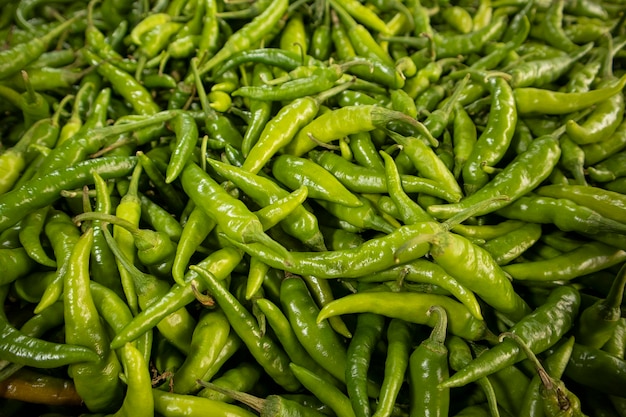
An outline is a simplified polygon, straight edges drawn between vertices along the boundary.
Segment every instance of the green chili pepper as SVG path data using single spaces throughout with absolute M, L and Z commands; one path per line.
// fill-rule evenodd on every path
M 534 223 L 525 223 L 524 225 L 510 232 L 487 241 L 483 246 L 491 255 L 498 265 L 506 265 L 520 256 L 535 243 L 539 240 L 542 235 L 542 229 L 541 225 Z
M 206 410 L 211 410 L 212 415 L 216 417 L 253 417 L 258 415 L 242 407 L 235 405 L 192 395 L 176 394 L 154 388 L 152 389 L 154 408 L 155 412 L 165 417 L 172 417 L 184 415 L 197 415 L 201 413 L 206 413 Z
M 323 378 L 327 383 L 331 383 L 336 386 L 340 386 L 342 384 L 337 380 L 325 369 L 312 358 L 299 341 L 288 319 L 278 306 L 269 300 L 264 298 L 260 298 L 254 301 L 258 307 L 266 317 L 268 323 L 275 333 L 277 338 L 282 345 L 292 362 L 300 366 L 302 366 L 312 371 L 317 375 Z
M 298 365 L 292 362 L 288 365 L 292 371 L 305 388 L 318 398 L 322 403 L 327 404 L 337 417 L 355 417 L 355 415 L 349 398 L 338 388 L 329 384 L 313 372 L 304 367 Z
M 37 59 L 43 53 L 47 50 L 52 41 L 60 36 L 69 29 L 78 19 L 78 17 L 73 17 L 55 26 L 48 32 L 41 36 L 34 36 L 27 42 L 17 45 L 12 48 L 4 50 L 0 54 L 0 79 L 6 78 L 18 72 L 29 64 Z
M 203 209 L 207 215 L 215 220 L 221 231 L 231 238 L 244 242 L 255 241 L 264 243 L 289 257 L 287 251 L 282 245 L 266 235 L 258 218 L 240 201 L 231 196 L 212 178 L 193 163 L 189 163 L 182 172 L 181 179 L 184 190 L 197 205 Z
M 377 343 L 381 338 L 385 324 L 385 317 L 380 315 L 369 313 L 362 313 L 357 316 L 355 331 L 346 351 L 346 389 L 354 410 L 356 416 L 370 416 L 371 414 L 367 389 L 367 376 L 374 349 Z
M 188 218 L 183 228 L 179 243 L 176 247 L 176 251 L 172 266 L 172 275 L 176 283 L 180 285 L 184 285 L 184 276 L 189 262 L 195 253 L 199 245 L 204 241 L 216 224 L 201 208 L 194 205 L 194 208 Z
M 64 282 L 63 278 L 69 267 L 69 261 L 73 248 L 80 238 L 80 231 L 65 212 L 54 210 L 49 216 L 44 226 L 44 232 L 51 244 L 57 264 L 56 274 L 54 278 L 44 291 L 38 304 L 35 308 L 35 313 L 39 313 L 58 300 L 63 292 Z
M 321 321 L 329 317 L 345 314 L 361 312 L 371 312 L 394 318 L 400 318 L 409 322 L 434 326 L 434 320 L 425 313 L 431 305 L 440 304 L 448 311 L 450 332 L 469 340 L 490 339 L 494 337 L 487 328 L 484 322 L 473 317 L 467 308 L 460 303 L 448 297 L 440 295 L 416 293 L 370 292 L 362 292 L 342 297 L 324 306 L 319 313 L 317 320 Z
M 291 189 L 294 190 L 303 185 L 307 186 L 310 197 L 344 205 L 351 207 L 357 207 L 363 205 L 357 196 L 348 190 L 330 173 L 309 159 L 284 154 L 277 157 L 272 164 L 272 172 L 275 178 Z
M 387 193 L 388 189 L 384 172 L 384 165 L 380 171 L 372 170 L 369 165 L 363 166 L 352 163 L 332 152 L 328 151 L 311 150 L 306 156 L 330 172 L 347 188 L 354 193 Z M 437 181 L 412 175 L 401 175 L 400 178 L 402 187 L 406 193 L 423 193 L 435 196 L 450 202 L 455 201 L 455 196 L 443 188 Z M 354 134 L 350 141 L 351 148 L 354 141 Z M 378 159 L 380 159 L 380 155 L 377 151 Z
M 488 304 L 514 321 L 518 321 L 524 318 L 530 311 L 529 306 L 516 292 L 502 268 L 501 269 L 488 251 L 474 244 L 468 239 L 450 232 L 443 232 L 430 236 L 422 236 L 431 244 L 430 254 L 433 258 L 434 262 L 438 264 L 460 283 L 473 291 Z M 459 262 L 460 259 L 469 260 L 469 262 Z
M 550 376 L 541 364 L 530 347 L 526 344 L 522 338 L 515 334 L 506 332 L 499 336 L 501 340 L 506 337 L 514 340 L 528 357 L 537 372 L 541 382 L 539 389 L 540 395 L 543 401 L 543 410 L 546 415 L 563 415 L 582 416 L 584 415 L 580 409 L 581 406 L 580 401 L 576 395 L 567 389 L 564 383 L 560 379 Z
M 420 129 L 418 122 L 403 113 L 376 106 L 347 106 L 320 115 L 301 129 L 289 144 L 285 146 L 284 153 L 296 156 L 301 156 L 316 147 L 316 143 L 327 143 L 336 139 L 363 131 L 369 131 L 379 128 L 383 128 L 393 121 Z M 424 128 L 426 137 L 431 137 Z M 310 135 L 316 140 L 311 140 Z
M 189 267 L 198 274 L 208 288 L 211 294 L 215 298 L 229 320 L 233 329 L 239 336 L 259 363 L 275 381 L 289 391 L 297 390 L 299 384 L 292 372 L 287 370 L 289 361 L 287 355 L 282 348 L 266 334 L 262 334 L 252 315 L 248 312 L 224 286 L 217 281 L 215 277 L 210 271 L 194 266 Z
M 600 214 L 590 208 L 567 199 L 546 197 L 529 194 L 498 210 L 496 212 L 506 218 L 545 224 L 553 224 L 562 231 L 575 231 L 589 234 L 609 232 L 624 234 L 625 229 L 623 224 Z
M 446 337 L 448 313 L 443 306 L 433 304 L 427 311 L 428 317 L 437 312 L 437 317 L 430 337 L 420 343 L 410 355 L 409 366 L 410 406 L 409 416 L 448 416 L 450 401 L 450 388 L 440 388 L 439 384 L 449 377 L 448 360 L 448 350 L 444 343 Z
M 115 409 L 121 404 L 123 392 L 118 379 L 118 374 L 122 368 L 114 352 L 110 350 L 108 336 L 101 322 L 89 290 L 89 259 L 90 251 L 93 240 L 93 229 L 88 229 L 75 244 L 67 264 L 67 272 L 64 277 L 64 309 L 66 342 L 83 345 L 92 349 L 98 354 L 99 360 L 93 363 L 84 363 L 74 364 L 69 367 L 69 372 L 76 386 L 77 391 L 89 409 L 95 412 Z
M 513 89 L 516 104 L 519 115 L 537 114 L 538 113 L 546 115 L 555 115 L 571 113 L 582 110 L 597 103 L 601 102 L 611 97 L 616 94 L 620 94 L 626 83 L 626 75 L 618 79 L 612 80 L 601 88 L 579 93 L 556 92 L 550 90 L 530 87 L 518 88 Z
M 397 400 L 409 365 L 409 360 L 411 344 L 411 325 L 402 319 L 390 319 L 387 329 L 387 350 L 385 362 L 384 373 L 379 401 L 373 414 L 374 417 L 382 417 L 391 415 L 393 407 Z
M 555 344 L 572 326 L 577 315 L 580 302 L 580 293 L 571 286 L 561 286 L 552 290 L 546 302 L 512 326 L 509 331 L 518 336 L 528 344 L 534 353 L 541 353 Z M 475 359 L 469 364 L 446 380 L 439 386 L 454 387 L 461 386 L 521 361 L 524 357 L 520 347 L 514 342 L 504 340 Z
M 448 357 L 450 369 L 457 372 L 471 362 L 473 358 L 471 349 L 468 343 L 460 337 L 452 335 L 452 336 L 446 338 L 446 346 L 448 350 Z M 486 398 L 491 415 L 496 417 L 500 415 L 495 391 L 491 381 L 488 377 L 483 377 L 478 380 L 477 383 L 482 390 Z
M 204 311 L 197 323 L 191 339 L 191 343 L 187 357 L 173 376 L 173 389 L 175 393 L 184 394 L 195 393 L 201 389 L 201 385 L 196 380 L 205 378 L 205 373 L 213 363 L 225 344 L 230 330 L 230 324 L 224 313 L 219 310 Z
M 490 204 L 486 204 L 477 214 L 485 214 L 514 203 L 516 199 L 522 198 L 550 175 L 553 168 L 557 163 L 561 154 L 558 140 L 552 134 L 536 139 L 532 142 L 526 151 L 520 154 L 512 161 L 490 181 L 484 186 L 457 204 L 435 205 L 428 207 L 427 211 L 436 218 L 446 218 L 468 207 L 497 196 L 506 196 L 506 199 L 493 199 Z M 542 161 L 541 165 L 536 164 L 538 160 Z
M 456 198 L 460 199 L 462 195 L 462 191 L 458 183 L 449 169 L 430 147 L 425 144 L 420 138 L 414 137 L 405 137 L 390 130 L 388 133 L 392 139 L 402 147 L 402 151 L 408 155 L 420 175 L 437 182 Z
M 117 245 L 115 240 L 108 230 L 103 229 L 103 233 L 110 248 L 116 257 L 116 260 L 130 276 L 131 283 L 134 287 L 136 294 L 138 305 L 142 310 L 147 310 L 169 291 L 169 286 L 167 282 L 158 279 L 150 275 L 141 272 L 134 266 Z M 162 335 L 174 346 L 184 353 L 188 352 L 196 322 L 183 305 L 165 315 L 156 325 Z M 148 333 L 144 332 L 137 336 L 147 337 Z
M 236 366 L 227 370 L 220 376 L 213 380 L 212 384 L 226 389 L 246 392 L 253 389 L 257 384 L 262 373 L 262 369 L 254 363 L 248 362 L 242 362 Z M 224 402 L 231 402 L 235 400 L 226 394 L 221 394 L 209 388 L 204 388 L 196 395 L 203 397 Z
M 207 161 L 216 171 L 220 175 L 231 181 L 257 203 L 262 206 L 266 206 L 273 203 L 279 199 L 286 197 L 289 193 L 273 181 L 255 174 L 249 173 L 242 168 L 240 169 L 208 158 Z M 281 225 L 287 233 L 297 238 L 308 246 L 314 249 L 324 250 L 323 236 L 319 230 L 317 218 L 311 213 L 303 207 L 295 209 L 293 213 L 281 222 Z
M 25 334 L 11 325 L 8 320 L 3 309 L 0 315 L 0 325 L 2 328 L 0 332 L 3 336 L 0 348 L 1 356 L 2 360 L 37 368 L 52 368 L 78 362 L 92 362 L 98 360 L 98 354 L 88 347 L 67 343 L 63 344 L 55 343 L 31 336 Z M 3 285 L 0 294 L 4 304 L 10 285 Z
M 299 276 L 289 276 L 282 281 L 280 288 L 280 301 L 286 316 L 297 339 L 305 350 L 315 362 L 335 378 L 341 382 L 346 382 L 346 349 L 339 336 L 330 326 L 327 322 L 320 324 L 314 323 L 320 308 L 315 303 L 304 281 Z M 321 373 L 320 377 L 325 376 Z

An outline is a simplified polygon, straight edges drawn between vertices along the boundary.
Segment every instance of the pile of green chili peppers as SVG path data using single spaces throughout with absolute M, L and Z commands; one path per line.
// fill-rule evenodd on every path
M 0 369 L 0 415 L 7 416 L 418 417 L 626 416 L 626 103 L 626 1 L 622 0 L 0 0 Z

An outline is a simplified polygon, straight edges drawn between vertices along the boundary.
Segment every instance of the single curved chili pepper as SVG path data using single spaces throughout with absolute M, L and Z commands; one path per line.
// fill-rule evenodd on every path
M 133 170 L 128 190 L 125 192 L 115 210 L 115 214 L 118 218 L 128 222 L 135 227 L 139 226 L 141 211 L 141 203 L 137 194 L 139 185 L 139 181 L 143 170 L 142 166 L 139 162 Z M 126 300 L 133 314 L 137 314 L 139 309 L 138 305 L 136 289 L 130 274 L 122 265 L 120 259 L 116 257 L 116 262 L 120 276 L 121 284 Z M 135 238 L 131 232 L 125 228 L 118 225 L 113 225 L 113 234 L 117 245 L 126 258 L 133 262 L 135 258 L 136 254 Z
M 31 258 L 40 264 L 51 267 L 56 267 L 56 261 L 50 258 L 42 245 L 40 236 L 44 228 L 46 217 L 51 207 L 47 206 L 46 207 L 36 210 L 31 213 L 23 220 L 22 219 L 23 226 L 20 230 L 20 242 Z
M 496 196 L 506 196 L 508 199 L 493 199 L 490 204 L 484 205 L 477 215 L 485 214 L 514 203 L 533 189 L 549 176 L 553 168 L 558 162 L 561 153 L 557 138 L 552 135 L 546 135 L 533 141 L 525 152 L 518 155 L 501 171 L 497 174 L 485 185 L 474 193 L 455 204 L 435 205 L 428 207 L 427 212 L 437 218 L 446 218 L 466 208 L 487 200 Z M 537 165 L 538 160 L 543 162 Z
M 510 232 L 487 241 L 483 246 L 491 255 L 498 265 L 506 265 L 520 256 L 528 249 L 537 242 L 542 235 L 542 229 L 541 225 L 534 223 L 527 223 Z
M 202 413 L 206 413 L 206 410 L 211 410 L 212 415 L 216 417 L 253 417 L 258 415 L 244 408 L 239 406 L 192 395 L 176 394 L 154 388 L 152 389 L 154 408 L 155 412 L 165 417 L 172 417 L 184 415 L 189 416 L 198 415 Z
M 189 267 L 197 273 L 209 290 L 211 294 L 215 298 L 229 320 L 233 329 L 239 336 L 259 363 L 275 381 L 289 391 L 296 390 L 300 384 L 291 372 L 287 371 L 289 361 L 287 355 L 282 348 L 267 335 L 261 334 L 259 327 L 252 315 L 237 301 L 235 297 L 220 284 L 210 271 L 194 266 Z
M 581 146 L 585 154 L 585 166 L 592 166 L 604 160 L 626 148 L 626 122 L 623 121 L 614 133 L 608 137 L 596 143 L 584 145 Z
M 405 378 L 406 372 L 408 368 L 412 337 L 411 332 L 411 325 L 403 320 L 394 318 L 389 321 L 386 334 L 387 336 L 387 350 L 384 368 L 384 374 L 381 387 L 380 397 L 373 416 L 376 417 L 386 417 L 392 415 L 393 407 L 397 400 Z
M 84 48 L 81 53 L 90 64 L 96 66 L 98 73 L 112 84 L 114 90 L 133 106 L 134 110 L 139 114 L 147 115 L 157 113 L 160 109 L 146 89 L 134 78 L 126 72 L 118 68 L 113 64 L 103 60 L 92 52 Z
M 480 51 L 485 43 L 490 41 L 499 39 L 504 33 L 507 27 L 507 18 L 500 17 L 492 20 L 487 26 L 468 33 L 449 36 L 446 36 L 440 33 L 435 33 L 433 37 L 435 48 L 435 53 L 438 59 L 443 58 L 454 57 Z
M 384 128 L 391 122 L 396 122 L 402 125 L 419 130 L 428 138 L 432 140 L 428 131 L 419 122 L 400 112 L 376 106 L 347 106 L 322 114 L 306 125 L 299 131 L 290 143 L 285 146 L 284 153 L 300 156 L 316 147 L 317 143 L 325 143 L 363 131 L 371 131 L 377 128 Z M 310 135 L 316 140 L 311 140 Z
M 530 194 L 522 197 L 507 206 L 495 211 L 506 218 L 545 224 L 553 224 L 562 231 L 575 231 L 589 234 L 609 232 L 623 234 L 626 230 L 622 223 L 608 218 L 581 204 L 576 203 L 569 199 L 545 197 Z
M 512 88 L 507 80 L 499 76 L 493 76 L 489 81 L 491 96 L 491 107 L 487 124 L 484 130 L 479 137 L 465 163 L 462 171 L 463 183 L 466 194 L 473 194 L 489 182 L 489 175 L 482 169 L 485 165 L 490 167 L 498 163 L 504 156 L 510 144 L 514 133 L 517 120 L 517 112 Z
M 408 155 L 420 175 L 427 178 L 440 183 L 446 190 L 460 200 L 462 195 L 462 191 L 454 176 L 450 170 L 435 153 L 435 151 L 423 142 L 421 137 L 406 137 L 392 131 L 388 131 L 388 135 L 397 143 L 401 146 L 403 152 Z
M 138 416 L 136 417 L 151 416 L 154 414 L 154 406 L 153 406 L 151 377 L 146 360 L 139 350 L 129 343 L 124 347 L 125 351 L 122 361 L 127 388 L 122 404 L 114 416 L 118 417 Z
M 318 306 L 322 307 L 335 299 L 335 298 L 331 284 L 328 280 L 320 279 L 310 275 L 303 275 L 302 278 L 305 281 L 310 292 Z M 352 333 L 340 317 L 329 318 L 329 322 L 332 328 L 339 334 L 347 338 L 352 338 Z
M 213 179 L 205 172 L 195 164 L 189 163 L 181 173 L 181 182 L 184 190 L 195 203 L 204 210 L 207 215 L 215 220 L 221 231 L 231 238 L 244 242 L 256 241 L 264 243 L 289 257 L 287 250 L 279 243 L 267 235 L 257 217 L 239 200 L 232 197 Z
M 425 313 L 431 305 L 440 304 L 447 310 L 449 318 L 449 329 L 451 333 L 470 340 L 493 339 L 493 336 L 483 321 L 475 318 L 464 305 L 448 297 L 440 295 L 406 292 L 402 293 L 386 292 L 361 292 L 342 297 L 328 304 L 321 309 L 317 319 L 321 321 L 332 316 L 354 313 L 369 312 L 380 314 L 392 318 L 399 318 L 409 322 L 434 326 L 434 320 Z
M 457 104 L 454 110 L 453 129 L 452 127 L 453 134 L 452 139 L 453 143 L 454 163 L 453 174 L 455 178 L 459 178 L 477 140 L 477 132 L 476 127 L 472 119 L 462 105 Z
M 449 374 L 448 361 L 448 350 L 444 342 L 446 337 L 448 314 L 443 306 L 433 304 L 427 311 L 427 316 L 437 315 L 431 335 L 417 346 L 410 355 L 408 376 L 410 389 L 410 403 L 409 416 L 447 416 L 450 403 L 450 388 L 440 388 L 439 384 L 448 378 Z
M 288 365 L 292 371 L 305 388 L 309 391 L 323 403 L 330 407 L 337 417 L 355 417 L 350 400 L 340 389 L 328 383 L 313 372 L 304 367 L 298 365 L 292 362 Z
M 347 188 L 354 193 L 387 193 L 388 189 L 385 178 L 384 165 L 380 171 L 372 171 L 371 167 L 358 165 L 350 162 L 335 153 L 328 151 L 311 150 L 306 156 L 330 172 Z M 441 187 L 439 183 L 433 180 L 412 175 L 401 175 L 400 178 L 402 186 L 406 193 L 423 193 L 435 196 L 450 202 L 455 200 L 454 195 Z M 350 143 L 351 147 L 354 141 L 352 137 Z M 381 159 L 379 153 L 377 159 Z
M 599 163 L 588 167 L 587 170 L 588 175 L 593 181 L 601 183 L 612 181 L 618 178 L 626 175 L 626 171 L 623 167 L 623 164 L 626 159 L 626 151 L 621 151 L 614 154 Z
M 376 345 L 382 336 L 385 325 L 385 317 L 377 314 L 369 313 L 362 313 L 357 315 L 354 333 L 346 352 L 346 366 L 345 371 L 346 389 L 354 410 L 356 416 L 371 416 L 371 411 L 369 401 L 367 385 L 367 376 L 374 349 Z
M 357 207 L 363 205 L 357 196 L 344 187 L 333 175 L 311 160 L 286 154 L 276 157 L 272 165 L 272 172 L 275 178 L 293 190 L 305 184 L 309 190 L 309 197 L 345 205 L 349 207 Z
M 172 266 L 172 275 L 176 283 L 180 285 L 184 285 L 184 276 L 188 265 L 200 244 L 204 241 L 216 224 L 200 207 L 195 206 L 185 224 L 179 242 L 176 247 L 176 251 Z
M 605 100 L 611 97 L 615 94 L 620 94 L 626 83 L 626 76 L 622 76 L 621 78 L 609 81 L 601 88 L 579 93 L 575 92 L 570 93 L 564 92 L 557 92 L 545 89 L 529 87 L 519 88 L 513 89 L 516 104 L 519 115 L 525 115 L 541 113 L 547 115 L 555 115 L 571 113 L 582 110 L 588 107 Z
M 466 34 L 472 31 L 473 27 L 473 20 L 468 10 L 460 6 L 452 6 L 441 11 L 441 18 L 456 32 Z
M 523 318 L 510 328 L 510 332 L 514 333 L 527 343 L 534 353 L 541 353 L 555 344 L 572 326 L 577 316 L 580 300 L 580 293 L 571 286 L 561 286 L 552 289 L 545 303 L 538 307 L 534 311 Z M 504 340 L 475 359 L 469 364 L 442 383 L 441 386 L 454 387 L 462 386 L 520 361 L 524 356 L 519 346 L 511 341 Z
M 549 44 L 566 52 L 570 52 L 579 47 L 568 38 L 563 29 L 563 12 L 565 1 L 559 0 L 558 1 L 552 2 L 547 10 L 544 18 L 537 29 L 543 39 Z
M 605 299 L 599 300 L 582 311 L 579 318 L 579 322 L 576 331 L 576 340 L 580 343 L 592 347 L 601 349 L 611 337 L 621 317 L 621 306 L 626 278 L 626 267 L 622 266 L 617 274 Z
M 561 156 L 560 161 L 560 165 L 571 174 L 573 178 L 573 182 L 579 185 L 587 185 L 587 182 L 585 174 L 585 154 L 581 147 L 577 145 L 574 141 L 573 142 L 567 134 L 560 137 Z
M 206 160 L 218 174 L 233 182 L 239 188 L 258 204 L 262 206 L 266 206 L 273 203 L 277 200 L 286 197 L 289 193 L 273 181 L 255 174 L 250 173 L 242 169 L 211 159 Z M 303 207 L 295 210 L 293 214 L 284 219 L 281 225 L 287 233 L 297 238 L 308 246 L 314 249 L 325 250 L 323 238 L 319 229 L 317 218 Z
M 385 174 L 388 191 L 391 198 L 398 207 L 402 220 L 404 224 L 411 224 L 426 221 L 433 221 L 432 217 L 407 194 L 403 188 L 400 175 L 393 159 L 390 155 L 382 151 L 380 153 L 385 163 Z
M 626 257 L 626 251 L 610 246 L 598 241 L 589 241 L 578 248 L 553 258 L 542 261 L 514 264 L 510 264 L 502 268 L 516 280 L 534 280 L 538 281 L 553 280 L 568 280 L 612 266 L 621 263 Z M 559 270 L 545 269 L 543 268 L 560 268 Z
M 93 240 L 93 229 L 88 229 L 75 244 L 67 264 L 67 272 L 64 277 L 64 309 L 66 342 L 83 345 L 92 349 L 98 354 L 99 360 L 93 363 L 72 364 L 69 369 L 75 384 L 77 391 L 89 409 L 95 412 L 115 409 L 121 404 L 123 392 L 122 387 L 118 379 L 118 374 L 122 368 L 114 352 L 110 350 L 108 336 L 101 322 L 89 290 L 89 259 L 90 251 Z
M 617 93 L 609 98 L 598 103 L 592 113 L 580 124 L 573 120 L 567 121 L 566 126 L 568 135 L 576 144 L 583 145 L 600 142 L 614 133 L 620 125 L 623 119 L 624 108 L 626 107 L 623 93 Z M 599 85 L 600 89 L 607 81 Z
M 46 236 L 51 243 L 57 264 L 56 274 L 53 280 L 47 287 L 34 311 L 38 313 L 44 310 L 59 299 L 63 291 L 64 283 L 64 277 L 69 267 L 69 259 L 75 245 L 78 241 L 81 235 L 80 231 L 71 221 L 69 215 L 62 211 L 54 210 L 49 214 L 44 227 L 44 231 Z
M 176 137 L 176 144 L 169 161 L 165 177 L 167 183 L 173 182 L 178 176 L 184 167 L 186 163 L 190 161 L 194 150 L 198 142 L 198 129 L 195 120 L 187 113 L 181 113 L 171 120 L 170 125 L 173 129 Z
M 187 357 L 183 363 L 173 376 L 173 389 L 175 393 L 184 394 L 194 393 L 200 390 L 202 386 L 196 381 L 199 379 L 204 379 L 204 375 L 219 353 L 225 344 L 230 330 L 230 323 L 222 311 L 218 309 L 210 311 L 204 311 L 200 317 L 194 331 Z
M 626 200 L 622 194 L 594 186 L 570 185 L 548 185 L 537 188 L 536 191 L 538 195 L 555 198 L 566 198 L 591 209 L 602 215 L 617 221 L 622 222 L 626 221 Z
M 42 36 L 34 36 L 26 42 L 0 52 L 0 79 L 6 78 L 18 72 L 36 59 L 47 50 L 52 41 L 60 36 L 69 29 L 78 20 L 77 16 L 60 23 L 55 26 Z

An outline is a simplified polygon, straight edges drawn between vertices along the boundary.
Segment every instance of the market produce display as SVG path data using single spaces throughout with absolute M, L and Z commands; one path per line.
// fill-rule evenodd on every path
M 0 416 L 156 416 L 267 417 L 626 416 L 626 119 L 626 2 L 622 0 L 52 0 L 0 0 L 0 300 Z

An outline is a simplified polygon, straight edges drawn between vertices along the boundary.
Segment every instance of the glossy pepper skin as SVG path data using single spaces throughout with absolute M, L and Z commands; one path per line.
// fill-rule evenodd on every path
M 437 314 L 436 323 L 430 336 L 419 344 L 411 354 L 409 361 L 409 383 L 412 393 L 411 397 L 410 416 L 447 416 L 450 402 L 450 389 L 438 387 L 440 383 L 449 377 L 448 349 L 444 343 L 446 337 L 447 315 L 445 308 L 435 304 L 427 310 L 429 315 Z
M 548 299 L 545 303 L 511 327 L 510 331 L 520 337 L 534 352 L 538 353 L 547 349 L 556 343 L 573 326 L 580 304 L 580 295 L 577 289 L 567 286 L 561 286 L 552 290 Z M 483 376 L 487 376 L 496 371 L 520 361 L 524 356 L 516 343 L 505 340 L 487 351 L 473 361 L 460 371 L 454 374 L 440 385 L 449 387 L 462 386 Z

